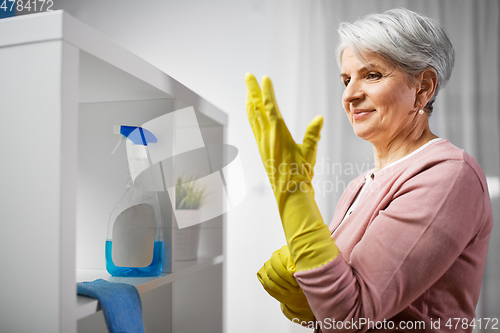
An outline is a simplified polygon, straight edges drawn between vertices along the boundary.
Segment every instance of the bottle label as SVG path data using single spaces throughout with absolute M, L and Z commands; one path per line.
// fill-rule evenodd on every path
M 128 208 L 121 213 L 117 218 L 113 228 L 112 243 L 112 259 L 115 266 L 126 267 L 148 267 L 152 262 L 153 256 L 155 229 L 155 213 L 150 204 L 139 204 Z

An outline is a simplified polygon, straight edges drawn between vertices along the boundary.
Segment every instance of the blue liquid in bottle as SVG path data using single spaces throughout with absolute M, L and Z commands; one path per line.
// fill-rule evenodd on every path
M 139 277 L 160 276 L 163 268 L 164 245 L 163 241 L 154 241 L 153 257 L 152 261 L 150 265 L 146 267 L 127 267 L 115 266 L 112 259 L 112 241 L 106 241 L 105 249 L 106 259 L 106 268 L 109 273 L 113 276 L 130 277 Z

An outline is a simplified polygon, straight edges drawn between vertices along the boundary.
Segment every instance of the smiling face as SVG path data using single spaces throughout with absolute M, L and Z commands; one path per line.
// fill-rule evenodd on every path
M 388 145 L 398 137 L 404 136 L 411 132 L 418 121 L 418 112 L 417 89 L 416 85 L 412 83 L 406 74 L 401 69 L 377 54 L 369 53 L 364 53 L 365 62 L 360 61 L 349 48 L 345 48 L 342 58 L 341 78 L 345 86 L 342 98 L 343 106 L 357 136 L 374 144 Z

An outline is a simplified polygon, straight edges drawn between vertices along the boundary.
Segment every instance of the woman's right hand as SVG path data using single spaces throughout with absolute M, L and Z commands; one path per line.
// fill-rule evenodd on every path
M 296 281 L 293 275 L 295 272 L 295 266 L 290 255 L 287 244 L 280 249 L 276 251 L 272 254 L 271 259 L 266 262 L 257 274 L 259 280 L 267 292 L 274 298 L 280 302 L 282 311 L 287 318 L 292 321 L 295 317 L 300 321 L 314 321 L 315 317 L 310 308 L 306 298 L 302 290 Z

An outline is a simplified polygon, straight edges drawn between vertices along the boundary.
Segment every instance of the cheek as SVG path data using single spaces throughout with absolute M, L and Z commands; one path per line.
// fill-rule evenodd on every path
M 377 89 L 372 90 L 370 95 L 377 108 L 387 109 L 391 107 L 392 105 L 397 103 L 400 98 L 393 88 L 389 86 L 378 86 Z
M 412 98 L 411 92 L 408 88 L 403 90 L 399 87 L 393 87 L 393 89 L 388 89 L 378 94 L 378 106 L 387 112 L 399 112 L 408 110 L 412 110 L 414 100 Z
M 408 108 L 408 107 L 413 108 L 413 105 L 415 101 L 415 90 L 408 86 L 403 83 L 402 84 L 399 88 L 398 86 L 399 89 L 394 89 L 392 94 L 395 101 L 398 101 L 399 105 Z

